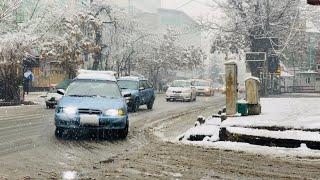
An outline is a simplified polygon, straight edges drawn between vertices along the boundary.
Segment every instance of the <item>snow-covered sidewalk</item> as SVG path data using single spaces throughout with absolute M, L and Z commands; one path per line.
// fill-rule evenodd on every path
M 225 121 L 221 122 L 220 118 L 207 118 L 204 124 L 195 126 L 180 136 L 178 138 L 180 142 L 208 147 L 236 150 L 240 150 L 256 152 L 263 152 L 263 149 L 267 149 L 272 151 L 272 154 L 276 154 L 279 150 L 285 152 L 294 152 L 293 155 L 301 156 L 320 156 L 320 150 L 312 150 L 308 148 L 316 149 L 320 149 L 320 97 L 315 97 L 313 98 L 265 98 L 261 99 L 262 113 L 261 115 L 253 116 L 231 117 L 227 118 Z
M 31 92 L 27 95 L 26 93 L 25 97 L 25 101 L 29 101 L 34 103 L 44 105 L 45 103 L 44 95 L 45 97 L 47 93 L 48 92 L 42 91 L 44 92 Z
M 255 116 L 246 116 L 231 118 L 229 118 L 220 125 L 223 127 L 228 127 L 232 126 L 243 127 L 275 127 L 287 129 L 300 129 L 304 130 L 311 129 L 320 129 L 320 98 L 262 98 L 261 101 L 262 111 L 261 115 Z

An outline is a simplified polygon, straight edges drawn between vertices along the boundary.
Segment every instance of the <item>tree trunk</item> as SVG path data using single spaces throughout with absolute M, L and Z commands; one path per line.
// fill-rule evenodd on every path
M 3 84 L 3 96 L 5 101 L 10 102 L 15 101 L 19 101 L 20 94 L 19 93 L 19 86 L 21 83 L 22 75 L 18 74 L 20 70 L 19 69 L 20 67 L 16 64 L 2 64 L 0 68 L 0 74 L 1 80 Z

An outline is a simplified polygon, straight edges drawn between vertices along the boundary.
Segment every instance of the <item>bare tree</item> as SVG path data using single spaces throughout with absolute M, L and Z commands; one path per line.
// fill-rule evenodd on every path
M 282 49 L 287 47 L 288 43 L 296 34 L 297 25 L 299 22 L 299 10 L 298 8 L 299 0 L 286 0 L 282 1 L 270 0 L 243 0 L 245 1 L 231 0 L 223 1 L 213 0 L 212 8 L 217 8 L 221 10 L 225 21 L 221 22 L 213 21 L 209 19 L 202 19 L 201 23 L 203 27 L 213 30 L 218 34 L 213 44 L 213 51 L 232 52 L 237 52 L 241 49 L 251 47 L 252 40 L 256 38 L 270 38 L 271 42 L 273 37 L 279 38 L 279 45 L 272 41 L 271 43 L 278 48 Z

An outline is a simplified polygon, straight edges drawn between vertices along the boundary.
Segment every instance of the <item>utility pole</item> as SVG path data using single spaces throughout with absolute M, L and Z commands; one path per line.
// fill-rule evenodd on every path
M 293 80 L 293 91 L 295 94 L 296 90 L 296 85 L 295 87 L 296 83 L 295 84 L 296 80 L 296 72 L 295 61 L 293 57 L 293 53 L 292 52 L 291 57 L 293 64 L 293 69 L 294 73 Z
M 265 81 L 266 79 L 265 88 L 265 94 L 266 92 L 265 96 L 268 96 L 269 94 L 268 88 L 269 82 L 272 79 L 269 79 L 269 67 L 268 69 L 269 61 L 270 54 L 269 51 L 269 47 L 266 48 L 266 52 L 267 58 L 266 56 L 265 71 L 266 78 Z M 270 38 L 270 33 L 269 35 L 270 31 L 270 1 L 268 0 L 266 0 L 266 8 L 267 18 L 265 24 L 265 34 L 266 38 Z

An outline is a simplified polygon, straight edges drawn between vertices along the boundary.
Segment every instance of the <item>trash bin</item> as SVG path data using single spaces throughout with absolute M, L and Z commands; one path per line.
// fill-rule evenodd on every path
M 241 114 L 241 116 L 248 116 L 248 104 L 245 102 L 237 102 L 237 112 Z

